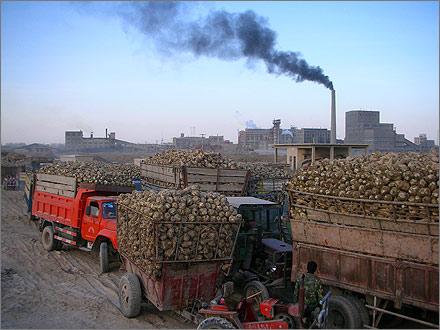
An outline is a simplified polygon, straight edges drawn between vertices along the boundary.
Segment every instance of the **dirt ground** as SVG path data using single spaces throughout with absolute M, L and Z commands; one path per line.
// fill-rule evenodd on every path
M 40 233 L 37 226 L 38 222 L 28 220 L 25 214 L 25 205 L 22 191 L 9 191 L 1 190 L 1 328 L 88 329 L 162 328 L 195 328 L 197 325 L 181 322 L 173 312 L 159 312 L 152 304 L 143 304 L 141 313 L 137 318 L 127 319 L 120 313 L 117 290 L 119 281 L 123 274 L 118 264 L 114 265 L 109 273 L 101 275 L 98 261 L 91 258 L 89 253 L 76 249 L 63 247 L 63 250 L 49 252 L 43 249 L 40 240 Z

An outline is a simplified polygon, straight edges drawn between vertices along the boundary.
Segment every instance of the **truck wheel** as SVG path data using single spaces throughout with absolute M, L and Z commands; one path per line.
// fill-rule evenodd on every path
M 243 294 L 246 298 L 247 297 L 251 296 L 261 291 L 262 291 L 260 294 L 252 298 L 254 301 L 253 306 L 257 313 L 259 313 L 259 306 L 261 302 L 270 298 L 270 296 L 268 290 L 264 284 L 259 281 L 252 281 L 248 283 L 244 286 Z
M 361 322 L 361 327 L 362 329 L 364 325 L 370 325 L 370 317 L 369 313 L 367 309 L 360 299 L 352 295 L 348 294 L 343 296 L 350 300 L 352 304 L 356 307 L 359 313 Z
M 123 315 L 129 318 L 136 317 L 140 312 L 141 307 L 142 295 L 140 283 L 138 277 L 134 274 L 125 274 L 121 279 L 119 285 L 119 298 L 120 308 Z
M 109 272 L 109 268 L 108 251 L 108 247 L 107 242 L 101 242 L 100 247 L 100 263 L 101 271 L 102 273 L 106 273 Z
M 297 323 L 294 317 L 293 317 L 287 313 L 283 312 L 279 312 L 281 313 L 277 313 L 274 317 L 274 320 L 280 320 L 286 322 L 288 326 L 288 329 L 299 329 L 299 324 L 297 324 Z
M 335 329 L 359 329 L 361 326 L 360 314 L 354 304 L 352 304 L 350 300 L 343 296 L 331 296 L 329 300 L 328 323 L 327 321 L 328 328 Z
M 220 317 L 211 317 L 202 321 L 197 328 L 198 329 L 236 329 L 232 323 L 228 320 L 224 318 Z
M 46 249 L 47 251 L 51 251 L 54 250 L 57 246 L 58 245 L 56 240 L 54 238 L 54 234 L 52 226 L 49 225 L 49 226 L 44 227 L 42 234 L 42 239 L 41 237 L 43 248 Z

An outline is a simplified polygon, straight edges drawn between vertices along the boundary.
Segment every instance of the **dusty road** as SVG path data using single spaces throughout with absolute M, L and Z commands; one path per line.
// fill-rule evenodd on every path
M 159 312 L 152 304 L 143 304 L 141 313 L 136 319 L 127 319 L 120 312 L 117 292 L 119 280 L 123 273 L 116 264 L 109 274 L 100 274 L 97 260 L 92 259 L 89 253 L 75 249 L 64 248 L 60 251 L 46 252 L 40 242 L 40 233 L 35 222 L 28 220 L 24 214 L 25 208 L 22 191 L 2 191 L 1 198 L 1 324 L 2 328 L 88 329 L 163 328 L 196 328 L 194 324 L 183 323 L 172 312 Z

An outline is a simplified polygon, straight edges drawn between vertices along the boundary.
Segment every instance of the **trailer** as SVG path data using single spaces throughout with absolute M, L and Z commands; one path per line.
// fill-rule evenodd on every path
M 340 318 L 342 324 L 335 321 L 339 315 L 361 320 L 364 327 L 378 327 L 381 320 L 392 322 L 394 317 L 420 323 L 424 326 L 438 328 L 439 297 L 438 230 L 438 205 L 364 200 L 321 195 L 287 189 L 289 200 L 290 219 L 293 241 L 292 281 L 296 280 L 298 274 L 306 271 L 307 262 L 313 260 L 318 264 L 317 276 L 336 293 L 342 295 L 346 301 L 345 307 L 340 304 L 332 309 L 330 302 L 329 322 L 336 322 L 335 326 L 342 327 L 347 325 L 346 320 Z M 426 317 L 433 313 L 435 322 Z M 420 312 L 421 316 L 413 317 L 415 312 Z
M 184 166 L 160 165 L 141 163 L 141 175 L 147 182 L 166 187 L 176 189 L 183 189 L 191 185 L 199 185 L 201 191 L 213 191 L 218 192 L 227 196 L 244 196 L 246 193 L 247 183 L 250 176 L 250 171 L 237 169 L 207 168 Z
M 162 219 L 155 220 L 125 205 L 117 203 L 118 217 L 118 226 L 128 226 L 128 221 L 120 220 L 136 217 L 140 232 L 146 228 L 145 223 L 148 223 L 153 234 L 156 243 L 154 257 L 147 259 L 153 263 L 155 269 L 160 269 L 160 274 L 147 274 L 146 270 L 141 264 L 142 259 L 135 260 L 135 256 L 124 244 L 120 243 L 120 253 L 126 273 L 120 280 L 119 289 L 119 298 L 121 311 L 125 317 L 135 317 L 140 313 L 141 301 L 149 301 L 160 311 L 174 311 L 185 319 L 196 323 L 200 321 L 201 316 L 196 314 L 203 304 L 214 298 L 220 283 L 221 266 L 230 263 L 232 259 L 232 255 L 240 226 L 239 222 L 234 224 L 237 232 L 233 237 L 233 242 L 231 253 L 223 257 L 219 257 L 219 240 L 221 236 L 222 226 L 228 224 L 224 222 L 191 222 L 187 221 L 175 222 L 167 222 Z M 159 256 L 158 252 L 160 225 L 174 224 L 176 231 L 175 236 L 179 237 L 184 231 L 186 226 L 193 226 L 198 233 L 197 239 L 193 244 L 198 247 L 202 228 L 208 224 L 213 226 L 217 232 L 216 251 L 212 259 L 199 259 L 196 254 L 191 260 L 178 260 L 181 241 L 177 242 L 175 255 L 169 258 Z M 129 237 L 131 245 L 141 244 L 141 234 Z M 120 213 L 125 213 L 127 217 L 122 217 Z M 123 238 L 118 234 L 118 241 Z
M 42 233 L 42 245 L 47 251 L 58 250 L 62 248 L 62 244 L 68 244 L 100 255 L 101 272 L 109 272 L 109 259 L 117 259 L 116 220 L 116 206 L 117 194 L 132 192 L 135 187 L 123 186 L 116 186 L 82 183 L 78 185 L 75 178 L 62 176 L 43 174 L 36 174 L 34 183 L 30 182 L 29 194 L 28 205 L 32 207 L 31 217 L 39 219 L 39 228 Z

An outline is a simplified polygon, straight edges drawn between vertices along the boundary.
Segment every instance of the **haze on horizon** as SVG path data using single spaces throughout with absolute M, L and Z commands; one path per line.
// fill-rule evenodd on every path
M 137 143 L 171 142 L 173 136 L 190 135 L 191 127 L 195 127 L 195 135 L 221 135 L 237 144 L 237 131 L 253 126 L 269 128 L 274 118 L 281 119 L 281 128 L 300 127 L 330 128 L 330 91 L 322 83 L 299 79 L 280 72 L 268 73 L 267 54 L 245 57 L 232 53 L 212 54 L 212 50 L 197 52 L 157 42 L 153 37 L 151 27 L 148 33 L 126 19 L 132 4 L 113 2 L 1 2 L 1 144 L 13 142 L 63 143 L 65 130 L 83 130 L 85 136 L 103 137 L 106 129 L 116 132 L 116 138 Z M 438 143 L 439 105 L 439 4 L 432 1 L 360 2 L 264 2 L 186 2 L 181 18 L 185 21 L 192 21 L 223 10 L 227 13 L 239 15 L 251 10 L 263 26 L 275 32 L 274 49 L 283 53 L 296 52 L 312 67 L 318 67 L 333 82 L 336 92 L 337 116 L 337 139 L 345 137 L 345 112 L 358 109 L 381 111 L 381 122 L 394 124 L 397 131 L 411 141 L 422 132 Z

